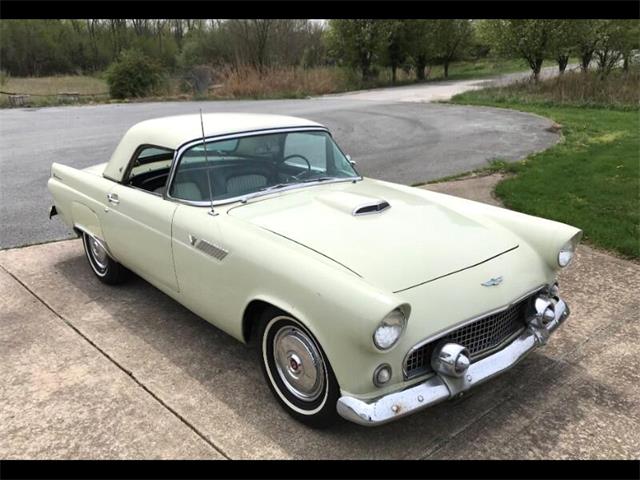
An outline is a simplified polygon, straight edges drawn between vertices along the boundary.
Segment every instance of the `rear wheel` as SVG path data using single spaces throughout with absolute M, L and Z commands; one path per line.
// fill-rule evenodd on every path
M 111 258 L 101 241 L 88 234 L 83 232 L 82 235 L 85 252 L 90 265 L 95 275 L 104 283 L 112 285 L 123 283 L 128 277 L 130 272 L 122 265 Z
M 269 387 L 283 408 L 295 419 L 314 428 L 326 428 L 339 419 L 336 409 L 336 405 L 340 393 L 337 381 L 330 365 L 322 349 L 311 333 L 297 320 L 276 308 L 268 310 L 262 315 L 259 334 L 261 354 L 261 366 Z

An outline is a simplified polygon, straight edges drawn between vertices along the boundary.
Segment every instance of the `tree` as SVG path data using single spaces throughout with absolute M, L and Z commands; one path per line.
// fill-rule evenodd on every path
M 620 62 L 624 58 L 628 59 L 633 48 L 638 43 L 637 30 L 637 21 L 605 20 L 599 24 L 599 40 L 598 45 L 594 53 L 597 61 L 597 67 L 601 76 L 607 76 Z M 626 67 L 628 69 L 628 60 Z
M 434 43 L 435 56 L 435 61 L 442 64 L 444 68 L 444 77 L 447 78 L 450 63 L 457 58 L 463 52 L 465 48 L 471 44 L 473 32 L 472 26 L 469 20 L 456 20 L 449 19 L 445 20 L 435 20 L 432 38 Z
M 554 25 L 552 21 L 539 19 L 531 20 L 518 20 L 488 20 L 483 22 L 482 29 L 483 35 L 500 53 L 517 56 L 526 60 L 532 72 L 533 79 L 537 82 L 545 57 L 550 54 Z
M 620 21 L 624 24 L 625 39 L 622 46 L 623 68 L 624 71 L 628 71 L 631 58 L 634 50 L 640 49 L 640 21 L 636 20 L 629 20 L 627 21 Z
M 470 43 L 467 48 L 467 54 L 471 59 L 476 60 L 487 57 L 491 51 L 491 47 L 479 33 L 480 26 L 483 22 L 480 20 L 470 20 L 472 32 Z
M 406 60 L 408 53 L 407 30 L 406 21 L 402 20 L 388 20 L 384 22 L 384 33 L 385 37 L 383 49 L 381 53 L 381 57 L 385 66 L 387 66 L 391 69 L 392 77 L 392 83 L 395 84 L 397 79 L 397 70 Z
M 417 80 L 425 80 L 425 68 L 432 59 L 434 55 L 434 44 L 433 40 L 434 30 L 434 20 L 408 20 L 406 23 L 406 28 L 408 52 L 415 70 Z
M 239 64 L 249 63 L 260 72 L 263 72 L 265 66 L 269 63 L 268 56 L 268 45 L 273 35 L 275 24 L 273 20 L 263 19 L 251 19 L 249 20 L 229 20 L 225 25 L 232 38 L 232 43 L 235 47 L 236 61 Z
M 571 20 L 549 20 L 552 24 L 551 37 L 549 45 L 549 51 L 558 64 L 559 73 L 563 74 L 567 66 L 571 54 L 575 49 L 577 43 L 575 22 Z
M 366 81 L 372 78 L 372 67 L 378 57 L 383 45 L 385 24 L 378 20 L 341 20 L 329 20 L 329 30 L 327 39 L 332 52 L 335 57 L 360 70 L 362 79 Z
M 583 72 L 587 72 L 595 51 L 600 40 L 599 29 L 602 20 L 572 20 L 572 26 L 574 37 L 574 48 L 580 59 L 580 65 Z

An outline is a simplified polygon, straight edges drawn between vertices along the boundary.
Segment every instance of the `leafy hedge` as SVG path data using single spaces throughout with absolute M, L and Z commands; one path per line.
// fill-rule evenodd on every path
M 145 97 L 157 92 L 164 82 L 161 66 L 153 60 L 147 57 L 142 51 L 135 49 L 130 49 L 122 52 L 118 60 L 109 67 L 106 74 L 106 78 L 109 88 L 111 97 L 116 98 Z

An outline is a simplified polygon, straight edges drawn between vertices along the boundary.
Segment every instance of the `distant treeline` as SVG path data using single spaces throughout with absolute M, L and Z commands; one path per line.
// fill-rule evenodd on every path
M 394 80 L 398 69 L 410 72 L 418 79 L 425 78 L 425 67 L 442 64 L 447 77 L 449 64 L 459 58 L 474 59 L 491 53 L 526 60 L 536 78 L 545 59 L 554 59 L 562 71 L 572 55 L 586 65 L 593 61 L 604 74 L 619 65 L 628 66 L 640 38 L 637 21 L 603 20 L 495 20 L 475 21 L 462 19 L 432 20 L 331 20 L 327 22 L 308 20 L 209 20 L 92 19 L 88 20 L 0 20 L 0 69 L 11 76 L 40 76 L 58 74 L 84 74 L 104 71 L 127 51 L 136 50 L 168 72 L 186 71 L 200 65 L 212 67 L 250 67 L 260 71 L 281 67 L 345 66 L 357 70 L 363 80 L 375 77 L 380 68 L 389 68 Z
M 171 70 L 199 64 L 250 64 L 259 67 L 270 65 L 315 65 L 326 61 L 322 23 L 305 20 L 208 20 L 93 19 L 89 20 L 0 20 L 0 61 L 2 70 L 14 76 L 40 76 L 58 74 L 89 73 L 103 71 L 118 58 L 123 51 L 133 49 L 139 50 L 166 69 Z

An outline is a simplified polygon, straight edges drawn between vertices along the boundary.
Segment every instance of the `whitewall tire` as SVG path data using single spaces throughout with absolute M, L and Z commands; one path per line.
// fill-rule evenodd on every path
M 122 265 L 111 258 L 102 242 L 98 240 L 94 237 L 88 234 L 83 232 L 82 237 L 85 253 L 91 268 L 95 275 L 104 283 L 112 285 L 119 284 L 125 281 L 128 277 L 130 272 Z
M 260 362 L 266 381 L 277 400 L 288 413 L 300 422 L 315 428 L 324 428 L 334 423 L 339 417 L 336 410 L 336 406 L 340 393 L 339 387 L 327 358 L 318 342 L 307 328 L 300 322 L 286 313 L 274 308 L 268 308 L 261 317 L 258 340 L 260 344 Z

